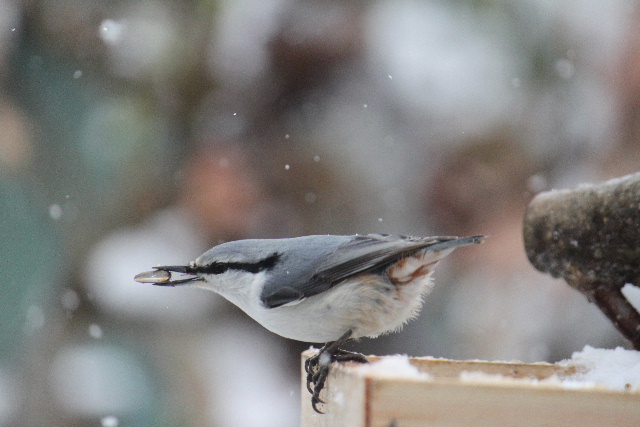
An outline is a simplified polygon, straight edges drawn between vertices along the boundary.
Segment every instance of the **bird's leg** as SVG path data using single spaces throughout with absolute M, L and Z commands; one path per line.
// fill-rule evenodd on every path
M 325 384 L 329 371 L 329 367 L 332 362 L 337 362 L 352 361 L 360 363 L 369 363 L 364 355 L 357 353 L 339 349 L 338 347 L 350 340 L 352 335 L 352 330 L 349 330 L 336 341 L 327 343 L 322 347 L 318 353 L 305 361 L 305 370 L 307 374 L 307 389 L 312 395 L 312 408 L 319 413 L 323 413 L 316 407 L 320 403 L 325 403 L 320 399 L 319 395 Z

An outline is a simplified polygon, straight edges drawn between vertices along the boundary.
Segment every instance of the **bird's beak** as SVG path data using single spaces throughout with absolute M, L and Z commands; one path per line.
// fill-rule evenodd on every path
M 137 274 L 134 278 L 135 281 L 142 283 L 150 283 L 159 286 L 174 286 L 187 284 L 191 282 L 204 280 L 193 273 L 193 268 L 190 266 L 159 266 L 154 268 L 154 270 Z M 171 272 L 189 275 L 189 277 L 180 278 L 176 280 L 171 280 L 172 276 Z

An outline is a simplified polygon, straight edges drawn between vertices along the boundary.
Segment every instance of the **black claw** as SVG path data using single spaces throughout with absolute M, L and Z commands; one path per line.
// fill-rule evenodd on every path
M 318 353 L 305 361 L 305 371 L 307 374 L 307 389 L 312 396 L 311 401 L 313 410 L 323 415 L 323 412 L 318 409 L 317 405 L 326 403 L 320 397 L 320 393 L 324 387 L 329 373 L 329 367 L 331 363 L 336 362 L 352 361 L 360 363 L 369 363 L 364 355 L 357 353 L 339 349 L 339 346 L 350 339 L 352 333 L 351 329 L 337 341 L 325 344 Z M 320 357 L 324 355 L 329 356 L 328 363 L 322 363 Z
M 319 403 L 315 401 L 314 401 L 312 397 L 312 407 L 316 413 L 323 414 L 325 413 L 318 409 L 316 405 Z
M 308 375 L 310 372 L 310 367 L 312 363 L 312 359 L 313 360 L 318 356 L 314 356 L 309 358 L 305 361 L 305 371 Z
M 307 374 L 307 389 L 309 392 L 309 393 L 313 394 L 313 389 L 311 386 L 313 383 L 313 374 L 310 370 Z

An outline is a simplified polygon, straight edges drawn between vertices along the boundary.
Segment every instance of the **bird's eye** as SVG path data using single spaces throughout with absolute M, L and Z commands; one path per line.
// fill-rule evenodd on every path
M 228 268 L 226 264 L 222 263 L 216 263 L 211 266 L 211 273 L 214 274 L 221 274 L 225 272 Z

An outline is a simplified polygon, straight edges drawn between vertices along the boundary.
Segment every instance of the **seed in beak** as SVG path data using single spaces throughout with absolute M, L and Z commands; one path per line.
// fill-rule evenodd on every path
M 171 279 L 171 273 L 165 270 L 152 270 L 154 271 L 149 271 L 137 274 L 134 278 L 135 281 L 142 283 L 155 283 L 153 284 L 165 283 Z

